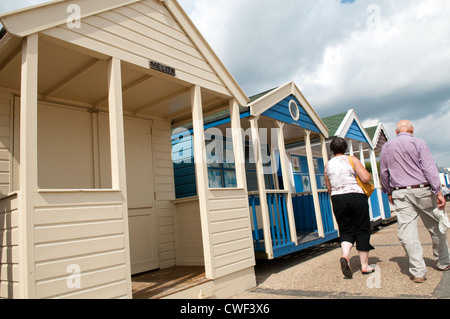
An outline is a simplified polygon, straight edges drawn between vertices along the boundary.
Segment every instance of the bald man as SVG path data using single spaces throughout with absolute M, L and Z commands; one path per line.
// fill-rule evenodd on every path
M 432 237 L 434 257 L 437 262 L 437 269 L 443 271 L 450 270 L 450 261 L 447 235 L 439 232 L 439 223 L 433 212 L 435 208 L 445 209 L 446 202 L 442 194 L 439 173 L 428 146 L 423 140 L 414 137 L 414 127 L 409 120 L 402 120 L 397 125 L 396 138 L 388 142 L 383 146 L 380 165 L 380 175 L 383 192 L 388 194 L 390 202 L 394 205 L 397 216 L 398 226 L 398 236 L 409 258 L 410 265 L 409 270 L 412 276 L 412 280 L 417 283 L 425 282 L 427 269 L 423 257 L 423 249 L 418 234 L 417 224 L 419 215 Z

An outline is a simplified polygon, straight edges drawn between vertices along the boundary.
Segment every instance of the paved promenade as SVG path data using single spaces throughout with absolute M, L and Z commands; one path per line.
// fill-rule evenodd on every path
M 348 299 L 381 298 L 450 299 L 450 270 L 446 273 L 436 270 L 433 257 L 431 237 L 420 220 L 419 225 L 420 238 L 424 249 L 424 256 L 428 271 L 426 283 L 416 284 L 410 278 L 406 254 L 397 237 L 397 222 L 393 223 L 373 232 L 371 242 L 376 249 L 371 252 L 369 263 L 377 266 L 376 273 L 369 276 L 362 275 L 359 264 L 359 258 L 355 249 L 350 262 L 354 274 L 351 280 L 344 278 L 340 269 L 339 260 L 341 252 L 338 242 L 330 243 L 276 260 L 268 261 L 258 261 L 256 267 L 257 287 L 251 290 L 236 296 L 235 298 L 246 299 Z M 450 203 L 447 203 L 447 213 L 450 213 Z

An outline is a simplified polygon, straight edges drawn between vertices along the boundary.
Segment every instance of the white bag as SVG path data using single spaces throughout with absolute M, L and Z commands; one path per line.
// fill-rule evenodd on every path
M 439 231 L 443 234 L 445 234 L 450 227 L 450 222 L 446 213 L 444 210 L 441 210 L 437 208 L 433 211 L 435 217 L 439 222 Z

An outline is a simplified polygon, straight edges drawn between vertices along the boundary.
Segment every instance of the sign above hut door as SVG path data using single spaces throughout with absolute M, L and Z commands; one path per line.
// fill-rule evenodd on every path
M 157 237 L 157 222 L 154 196 L 154 176 L 151 144 L 151 130 L 149 121 L 130 119 L 124 119 L 126 162 L 129 227 L 131 266 L 132 274 L 141 273 L 159 268 Z

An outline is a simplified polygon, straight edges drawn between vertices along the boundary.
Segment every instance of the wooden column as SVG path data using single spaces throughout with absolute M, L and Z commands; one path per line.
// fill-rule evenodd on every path
M 260 200 L 260 204 L 263 222 L 263 227 L 265 250 L 269 260 L 274 258 L 270 227 L 270 221 L 265 182 L 264 175 L 264 170 L 262 161 L 262 157 L 260 140 L 258 122 L 259 117 L 250 119 L 251 128 L 252 140 L 254 151 L 254 155 L 256 167 L 256 172 L 259 192 Z
M 128 298 L 132 298 L 131 275 L 131 266 L 129 238 L 128 215 L 127 192 L 125 153 L 125 141 L 124 132 L 123 109 L 122 90 L 121 59 L 113 58 L 108 62 L 109 113 L 110 135 L 111 160 L 112 180 L 112 188 L 121 192 L 122 196 L 124 231 L 126 266 L 127 290 Z
M 369 151 L 372 170 L 373 180 L 375 188 L 375 191 L 377 194 L 381 215 L 383 220 L 386 219 L 386 213 L 384 208 L 381 187 L 378 170 L 376 157 L 375 152 L 374 150 L 370 149 Z
M 351 139 L 347 139 L 348 146 L 349 150 L 349 154 L 350 156 L 354 156 L 354 152 L 352 140 Z
M 318 230 L 319 237 L 325 238 L 325 234 L 323 226 L 323 222 L 321 212 L 320 202 L 318 192 L 314 166 L 312 149 L 311 140 L 311 131 L 305 129 L 306 135 L 305 133 L 306 146 L 307 160 L 310 179 L 312 193 L 314 205 L 316 219 Z
M 35 298 L 35 294 L 34 235 L 34 207 L 33 198 L 38 189 L 37 140 L 38 93 L 38 34 L 33 34 L 23 40 L 22 49 L 21 92 L 20 139 L 20 189 L 19 198 L 21 210 L 19 217 L 20 232 L 19 241 L 19 247 L 21 251 L 19 258 L 21 271 L 21 297 L 25 299 L 31 299 Z
M 284 136 L 284 123 L 277 121 L 276 123 L 279 129 L 278 140 L 278 145 L 280 156 L 280 162 L 282 173 L 282 178 L 283 182 L 284 190 L 288 192 L 286 200 L 287 211 L 289 220 L 289 225 L 291 236 L 291 241 L 298 245 L 298 241 L 295 223 L 294 211 L 293 206 L 292 197 L 292 193 L 290 185 L 289 171 L 288 166 L 287 155 L 285 147 Z
M 234 152 L 235 164 L 237 183 L 237 187 L 247 190 L 247 186 L 245 164 L 245 157 L 243 143 L 243 138 L 240 119 L 239 105 L 235 99 L 232 99 L 229 106 L 230 108 L 231 128 L 232 132 L 233 148 Z
M 320 140 L 322 152 L 323 162 L 324 160 L 324 167 L 326 167 L 328 163 L 328 155 L 325 137 L 321 135 L 320 136 Z M 339 233 L 339 229 L 338 224 L 333 211 L 332 213 L 333 223 L 335 227 L 335 231 L 336 229 Z M 330 197 L 330 205 L 332 210 L 333 210 L 333 206 Z M 326 172 L 325 173 L 326 175 Z
M 206 157 L 205 140 L 201 89 L 198 85 L 191 88 L 191 102 L 193 125 L 193 140 L 194 156 L 196 176 L 197 193 L 199 198 L 199 204 L 201 220 L 202 233 L 205 268 L 205 276 L 209 279 L 214 279 L 215 275 L 214 267 L 212 258 L 213 254 L 212 250 L 210 228 L 208 205 L 209 191 L 209 183 Z

